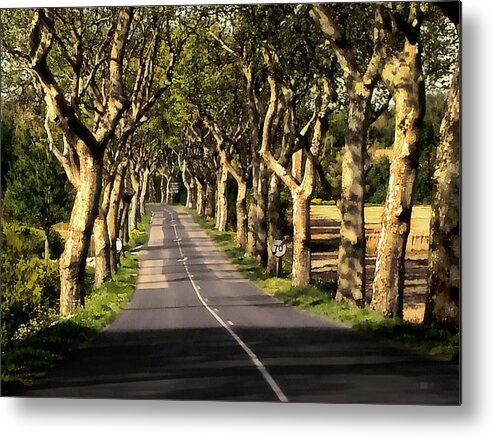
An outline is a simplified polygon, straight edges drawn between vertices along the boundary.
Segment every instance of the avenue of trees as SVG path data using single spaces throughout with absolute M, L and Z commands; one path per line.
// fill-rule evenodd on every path
M 310 204 L 314 196 L 335 202 L 341 214 L 336 300 L 372 307 L 390 317 L 403 316 L 405 255 L 413 203 L 431 203 L 432 211 L 425 323 L 459 323 L 460 240 L 459 113 L 459 15 L 455 3 L 336 4 L 317 5 L 285 5 L 9 10 L 2 11 L 2 217 L 4 242 L 14 239 L 15 227 L 29 227 L 40 230 L 45 268 L 57 271 L 56 300 L 61 316 L 68 316 L 84 303 L 86 263 L 93 235 L 97 287 L 112 277 L 118 269 L 117 238 L 126 241 L 144 213 L 146 201 L 173 202 L 171 183 L 180 182 L 186 206 L 215 221 L 217 230 L 235 229 L 239 246 L 271 273 L 276 267 L 270 248 L 274 240 L 287 238 L 292 246 L 292 284 L 297 287 L 311 282 Z M 364 205 L 369 202 L 385 204 L 371 294 L 365 288 L 366 243 Z M 2 279 L 9 276 L 21 256 L 9 242 L 2 250 Z M 55 250 L 53 225 L 68 222 L 67 236 L 62 252 Z M 384 148 L 391 150 L 389 161 L 372 160 L 374 150 Z M 8 292 L 2 284 L 2 313 Z M 12 306 L 23 300 L 12 295 Z

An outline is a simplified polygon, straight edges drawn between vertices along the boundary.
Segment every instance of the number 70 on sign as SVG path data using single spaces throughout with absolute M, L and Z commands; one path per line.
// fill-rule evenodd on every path
M 272 245 L 271 252 L 272 250 L 272 254 L 279 258 L 283 256 L 286 252 L 286 244 L 281 240 L 275 240 Z

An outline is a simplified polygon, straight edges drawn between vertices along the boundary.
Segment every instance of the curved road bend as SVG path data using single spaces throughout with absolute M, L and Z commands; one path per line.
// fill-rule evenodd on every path
M 459 366 L 414 354 L 362 336 L 338 324 L 285 305 L 265 294 L 240 275 L 184 209 L 160 205 L 150 205 L 153 215 L 149 241 L 140 252 L 139 276 L 134 296 L 128 307 L 97 338 L 91 345 L 57 367 L 38 384 L 21 395 L 39 397 L 221 400 L 362 403 L 456 404 L 460 402 L 459 385 Z

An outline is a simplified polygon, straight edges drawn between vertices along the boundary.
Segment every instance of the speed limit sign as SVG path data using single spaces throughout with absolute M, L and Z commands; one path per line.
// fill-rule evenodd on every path
M 286 244 L 281 240 L 275 240 L 272 245 L 271 252 L 272 250 L 272 254 L 279 258 L 281 258 L 286 252 Z

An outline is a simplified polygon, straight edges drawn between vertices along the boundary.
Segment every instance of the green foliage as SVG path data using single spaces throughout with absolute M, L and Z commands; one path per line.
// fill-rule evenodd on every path
M 40 148 L 32 145 L 28 150 L 24 151 L 15 162 L 7 175 L 7 187 L 3 202 L 3 214 L 11 220 L 48 230 L 55 224 L 69 218 L 74 196 L 74 191 L 68 181 L 62 168 L 53 156 Z
M 2 227 L 2 239 L 3 243 L 1 256 L 2 266 L 1 300 L 2 328 L 2 343 L 9 341 L 20 326 L 30 321 L 40 319 L 51 308 L 57 310 L 60 287 L 59 284 L 58 265 L 56 261 L 40 259 L 36 256 L 40 249 L 40 239 L 32 234 L 24 227 L 15 229 L 4 223 Z
M 380 159 L 371 166 L 366 175 L 366 196 L 365 203 L 382 204 L 385 202 L 390 174 L 390 162 L 386 159 Z

